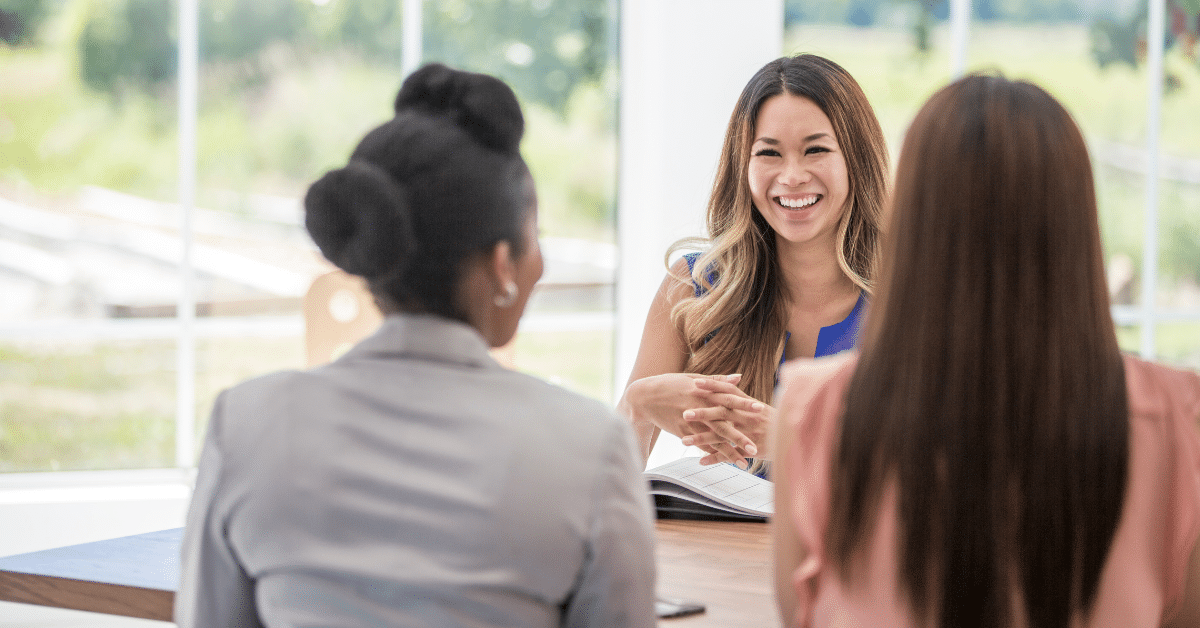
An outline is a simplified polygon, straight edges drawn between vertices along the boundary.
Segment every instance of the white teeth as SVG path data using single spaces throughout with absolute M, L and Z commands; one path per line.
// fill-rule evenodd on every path
M 783 206 L 793 209 L 797 209 L 809 206 L 820 200 L 821 196 L 817 195 L 803 199 L 793 199 L 777 198 L 777 201 Z

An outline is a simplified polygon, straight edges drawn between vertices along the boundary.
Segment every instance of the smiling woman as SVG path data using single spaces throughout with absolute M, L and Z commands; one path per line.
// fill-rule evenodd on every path
M 729 122 L 708 210 L 709 240 L 681 240 L 669 252 L 696 244 L 704 251 L 690 254 L 671 268 L 651 306 L 633 372 L 619 407 L 634 423 L 645 458 L 663 429 L 706 451 L 705 463 L 729 461 L 745 468 L 754 457 L 756 473 L 766 474 L 764 460 L 772 457 L 763 441 L 775 418 L 769 405 L 779 365 L 784 359 L 835 353 L 854 346 L 874 271 L 880 217 L 887 179 L 887 153 L 879 123 L 857 82 L 835 62 L 813 55 L 780 58 L 761 68 L 744 88 Z

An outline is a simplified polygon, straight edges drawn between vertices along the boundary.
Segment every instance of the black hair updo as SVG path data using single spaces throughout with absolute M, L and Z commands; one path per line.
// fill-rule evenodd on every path
M 521 230 L 532 200 L 528 169 L 518 150 L 525 124 L 516 96 L 508 86 L 494 77 L 452 69 L 440 64 L 428 64 L 407 77 L 394 102 L 395 118 L 369 132 L 354 150 L 347 166 L 331 171 L 312 184 L 305 198 L 306 228 L 324 256 L 344 271 L 364 278 L 383 309 L 431 313 L 466 321 L 455 296 L 464 262 L 472 256 L 487 251 L 500 241 L 509 241 L 515 256 L 522 252 Z

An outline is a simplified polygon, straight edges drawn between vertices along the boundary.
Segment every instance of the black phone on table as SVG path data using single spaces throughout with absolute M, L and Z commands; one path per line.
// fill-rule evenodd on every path
M 655 604 L 657 615 L 660 618 L 669 618 L 682 617 L 702 613 L 706 610 L 703 604 L 674 599 L 662 598 L 657 598 Z

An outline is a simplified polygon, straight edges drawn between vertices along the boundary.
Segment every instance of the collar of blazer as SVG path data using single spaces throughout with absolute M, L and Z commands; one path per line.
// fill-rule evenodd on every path
M 490 354 L 486 341 L 478 331 L 464 323 L 429 314 L 396 314 L 386 317 L 378 330 L 360 342 L 335 362 L 376 358 L 403 358 L 422 359 L 476 367 L 501 367 Z

